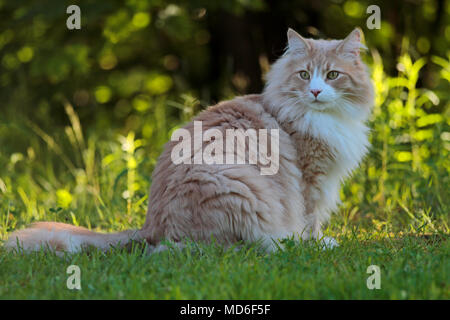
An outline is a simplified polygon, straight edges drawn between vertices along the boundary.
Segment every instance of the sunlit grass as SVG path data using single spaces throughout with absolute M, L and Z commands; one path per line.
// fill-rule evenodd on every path
M 223 250 L 221 246 L 193 244 L 182 250 L 175 249 L 151 255 L 143 254 L 139 246 L 130 252 L 116 250 L 106 253 L 95 251 L 63 257 L 41 252 L 25 256 L 0 253 L 0 298 L 48 299 L 280 299 L 450 299 L 448 284 L 450 266 L 448 237 L 435 237 L 423 238 L 415 237 L 389 238 L 375 241 L 369 238 L 358 239 L 351 235 L 339 238 L 341 246 L 333 250 L 324 250 L 313 243 L 296 244 L 286 243 L 286 250 L 267 255 L 257 247 L 251 246 L 237 250 Z M 66 272 L 69 265 L 79 265 L 81 273 L 81 290 L 69 290 L 65 284 L 69 276 Z M 370 265 L 380 266 L 381 289 L 368 290 L 367 279 L 371 274 L 366 271 Z

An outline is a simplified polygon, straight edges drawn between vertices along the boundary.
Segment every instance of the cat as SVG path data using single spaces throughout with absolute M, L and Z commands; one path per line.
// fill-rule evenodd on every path
M 77 252 L 90 245 L 105 250 L 117 245 L 124 246 L 135 240 L 145 240 L 155 250 L 165 249 L 162 240 L 168 240 L 181 245 L 187 239 L 206 243 L 212 239 L 226 246 L 238 242 L 260 242 L 269 252 L 279 248 L 278 239 L 289 238 L 322 240 L 329 248 L 338 244 L 333 238 L 324 238 L 321 227 L 338 207 L 340 184 L 359 164 L 369 147 L 367 121 L 373 105 L 374 93 L 367 66 L 361 61 L 362 32 L 358 27 L 342 40 L 317 40 L 304 38 L 290 28 L 287 33 L 288 44 L 284 54 L 273 64 L 266 77 L 266 84 L 262 93 L 243 96 L 222 102 L 203 111 L 183 128 L 193 134 L 195 120 L 201 122 L 204 130 L 215 129 L 223 133 L 228 129 L 277 129 L 278 163 L 277 173 L 270 175 L 261 174 L 262 163 L 250 164 L 196 164 L 174 163 L 172 154 L 179 141 L 168 141 L 153 172 L 146 222 L 141 229 L 109 234 L 96 233 L 83 228 L 55 222 L 37 222 L 26 229 L 13 232 L 5 244 L 6 249 L 14 250 L 19 247 L 26 251 L 35 251 L 45 247 L 61 252 Z M 193 147 L 192 158 L 199 152 Z

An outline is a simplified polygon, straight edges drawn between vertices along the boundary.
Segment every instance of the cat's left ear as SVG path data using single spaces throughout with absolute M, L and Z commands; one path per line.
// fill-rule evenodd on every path
M 364 35 L 363 36 L 363 31 L 359 28 L 355 28 L 337 47 L 337 51 L 344 54 L 348 54 L 353 57 L 358 57 L 360 54 L 360 50 L 365 48 L 364 44 L 362 43 Z

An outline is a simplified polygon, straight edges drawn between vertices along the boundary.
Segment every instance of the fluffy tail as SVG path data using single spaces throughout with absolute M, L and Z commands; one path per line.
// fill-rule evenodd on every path
M 84 228 L 56 222 L 39 222 L 33 224 L 28 228 L 16 231 L 11 234 L 5 245 L 6 250 L 14 250 L 21 249 L 27 252 L 34 251 L 38 251 L 42 249 L 51 249 L 60 252 L 67 252 L 71 253 L 80 251 L 84 248 L 92 246 L 102 250 L 106 250 L 113 246 L 125 246 L 135 240 L 142 240 L 139 230 L 127 230 L 122 232 L 107 234 L 97 233 Z

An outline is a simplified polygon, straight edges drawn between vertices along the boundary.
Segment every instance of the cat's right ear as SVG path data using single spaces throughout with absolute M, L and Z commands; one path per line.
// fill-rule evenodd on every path
M 293 29 L 289 28 L 287 33 L 288 43 L 288 50 L 292 52 L 301 53 L 306 53 L 306 51 L 310 49 L 310 46 L 306 40 L 302 37 L 295 31 Z

